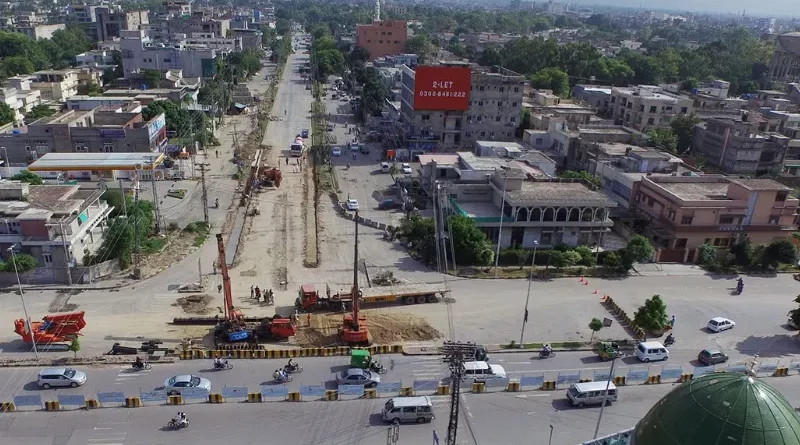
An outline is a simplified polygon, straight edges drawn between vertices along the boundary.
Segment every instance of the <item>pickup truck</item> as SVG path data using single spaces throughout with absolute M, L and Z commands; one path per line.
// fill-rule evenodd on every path
M 302 129 L 301 133 L 301 137 L 304 138 L 308 138 L 309 136 L 309 130 L 307 129 Z

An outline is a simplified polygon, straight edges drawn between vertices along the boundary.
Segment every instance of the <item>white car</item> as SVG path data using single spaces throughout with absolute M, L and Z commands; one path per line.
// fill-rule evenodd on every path
M 355 199 L 348 199 L 347 202 L 347 206 L 348 210 L 353 211 L 355 211 L 359 210 L 359 204 L 357 200 Z
M 401 170 L 403 174 L 405 174 L 409 175 L 413 173 L 413 171 L 409 163 L 402 163 L 401 166 Z
M 164 384 L 164 388 L 169 395 L 176 395 L 181 394 L 181 390 L 185 388 L 201 388 L 210 394 L 211 388 L 211 382 L 207 379 L 193 375 L 176 375 L 165 380 Z
M 729 329 L 733 329 L 736 323 L 731 320 L 725 318 L 719 317 L 715 317 L 708 321 L 707 327 L 710 331 L 715 332 L 720 332 Z
M 336 146 L 337 147 L 333 147 L 332 151 L 332 155 L 335 156 L 341 156 L 342 152 L 340 147 Z

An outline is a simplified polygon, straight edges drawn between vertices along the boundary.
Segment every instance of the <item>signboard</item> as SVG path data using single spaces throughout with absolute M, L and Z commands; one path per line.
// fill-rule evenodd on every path
M 413 382 L 413 387 L 414 391 L 433 391 L 437 390 L 440 381 L 434 380 L 417 380 Z
M 40 395 L 19 395 L 14 397 L 13 401 L 14 401 L 15 406 L 19 407 L 26 406 L 31 406 L 42 407 L 42 401 Z
M 100 129 L 100 135 L 105 139 L 125 139 L 126 135 L 125 129 Z
M 415 71 L 414 100 L 414 110 L 423 110 L 464 111 L 469 108 L 469 102 L 471 82 L 471 69 L 467 67 L 445 66 L 418 66 Z
M 504 388 L 508 387 L 509 379 L 507 378 L 501 378 L 497 379 L 490 379 L 486 380 L 485 385 L 485 387 L 494 388 Z
M 626 381 L 643 381 L 648 379 L 649 373 L 649 369 L 630 369 L 626 377 Z
M 226 387 L 228 386 L 222 388 L 222 393 L 225 398 L 246 398 L 248 393 L 248 387 Z
M 161 113 L 155 118 L 151 120 L 148 124 L 148 130 L 149 140 L 154 139 L 157 134 L 164 128 L 166 124 L 165 119 L 165 114 Z
M 580 378 L 580 373 L 559 373 L 557 379 L 557 384 L 570 384 L 579 382 Z
M 324 397 L 326 390 L 324 386 L 301 386 L 300 393 L 302 397 Z
M 85 406 L 85 396 L 81 394 L 82 395 L 70 395 L 62 394 L 58 395 L 58 399 L 59 405 L 64 406 Z
M 166 391 L 162 390 L 158 390 L 154 391 L 144 391 L 140 392 L 140 398 L 142 402 L 165 402 L 167 399 L 167 395 Z
M 607 370 L 596 370 L 593 375 L 593 381 L 608 381 L 608 380 L 610 373 L 610 369 L 605 369 Z
M 698 377 L 714 372 L 714 366 L 704 366 L 702 367 L 695 367 L 693 373 L 692 372 L 694 378 Z
M 182 388 L 181 391 L 181 395 L 183 399 L 207 399 L 209 392 L 202 388 Z
M 98 392 L 97 395 L 98 400 L 101 404 L 110 403 L 118 403 L 120 404 L 125 402 L 125 396 L 123 392 L 117 391 L 119 392 Z
M 662 370 L 660 375 L 662 380 L 663 379 L 676 379 L 680 377 L 683 373 L 683 372 L 682 368 L 666 368 Z

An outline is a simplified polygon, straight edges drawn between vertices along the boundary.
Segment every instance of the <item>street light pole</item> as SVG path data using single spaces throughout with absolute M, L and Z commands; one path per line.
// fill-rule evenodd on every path
M 32 345 L 36 360 L 40 359 L 39 358 L 35 337 L 30 323 L 30 319 L 28 315 L 26 306 L 24 298 L 23 288 L 22 288 L 17 266 L 15 254 L 12 246 L 7 249 L 11 252 L 12 257 L 12 261 L 18 285 L 21 300 L 23 308 L 23 312 L 25 317 L 25 324 L 27 328 L 31 335 Z
M 523 341 L 525 326 L 528 320 L 527 319 L 529 300 L 534 271 L 536 252 L 539 244 L 538 240 L 534 240 L 534 249 L 531 263 L 531 267 L 529 276 L 529 280 L 526 298 L 523 323 L 522 324 L 519 346 L 519 348 L 523 348 Z
M 501 243 L 502 233 L 504 214 L 505 198 L 507 181 L 507 170 L 504 170 L 503 183 L 503 187 L 501 207 L 501 213 L 496 252 L 494 275 L 496 277 L 498 272 L 499 260 L 500 247 Z
M 612 359 L 611 368 L 607 380 L 607 384 L 605 389 L 602 403 L 594 433 L 593 439 L 597 439 L 605 405 L 607 404 L 608 394 L 609 389 L 612 379 L 614 375 L 614 369 L 616 361 L 616 358 Z

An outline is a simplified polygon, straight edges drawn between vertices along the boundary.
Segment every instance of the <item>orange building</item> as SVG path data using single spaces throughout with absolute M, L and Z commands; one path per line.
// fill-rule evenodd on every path
M 405 53 L 405 43 L 407 39 L 407 22 L 402 20 L 386 20 L 384 21 L 375 21 L 369 25 L 358 25 L 357 30 L 356 45 L 367 50 L 369 54 L 369 60 L 372 61 L 380 56 L 401 54 Z

